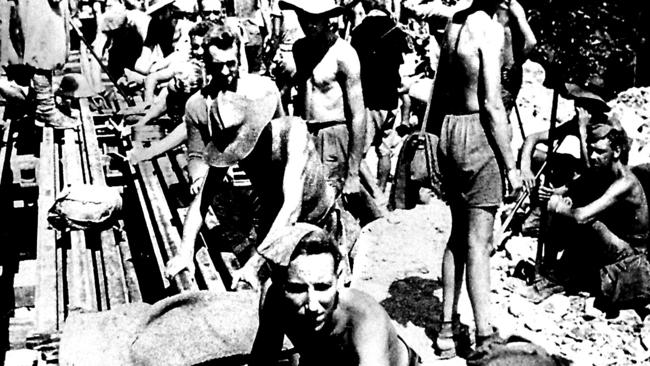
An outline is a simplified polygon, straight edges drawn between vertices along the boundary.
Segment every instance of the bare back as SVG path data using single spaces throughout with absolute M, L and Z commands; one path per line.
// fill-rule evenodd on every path
M 493 75 L 490 68 L 486 68 L 485 61 L 494 62 L 493 57 L 486 58 L 492 52 L 500 51 L 503 40 L 503 27 L 484 12 L 479 11 L 467 15 L 463 12 L 458 14 L 450 25 L 449 30 L 446 34 L 446 45 L 442 52 L 440 73 L 439 77 L 444 78 L 442 89 L 447 95 L 446 107 L 452 114 L 466 114 L 478 112 L 482 109 L 482 105 L 493 87 L 500 88 L 500 74 Z M 497 60 L 500 71 L 500 54 Z

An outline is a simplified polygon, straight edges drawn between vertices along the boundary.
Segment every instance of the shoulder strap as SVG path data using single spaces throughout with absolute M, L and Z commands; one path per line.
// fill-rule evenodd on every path
M 438 76 L 440 69 L 441 63 L 442 63 L 440 58 L 436 70 L 433 76 L 432 84 L 428 101 L 426 108 L 425 113 L 420 132 L 425 133 L 427 129 L 427 126 L 430 114 L 431 106 L 433 99 L 436 82 L 438 80 Z M 445 37 L 440 49 L 441 49 L 441 57 L 442 55 L 442 51 L 446 49 L 448 44 L 447 32 L 449 31 L 452 21 L 453 16 L 448 19 L 445 28 Z

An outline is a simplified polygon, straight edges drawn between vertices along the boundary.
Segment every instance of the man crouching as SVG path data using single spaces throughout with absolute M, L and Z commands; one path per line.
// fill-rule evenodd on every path
M 397 334 L 386 311 L 369 295 L 360 291 L 339 286 L 336 269 L 341 261 L 341 254 L 334 242 L 322 229 L 310 224 L 296 223 L 274 246 L 276 250 L 268 254 L 261 252 L 273 265 L 272 273 L 273 283 L 269 289 L 260 309 L 260 324 L 251 354 L 251 366 L 266 364 L 277 359 L 282 348 L 284 335 L 288 336 L 300 356 L 300 365 L 378 365 L 405 366 L 418 365 L 421 359 Z
M 587 289 L 602 290 L 599 273 L 604 267 L 639 252 L 646 252 L 647 248 L 649 215 L 645 192 L 639 180 L 626 164 L 629 148 L 629 141 L 625 132 L 617 121 L 611 118 L 589 125 L 587 133 L 587 150 L 590 167 L 582 176 L 565 187 L 551 191 L 547 189 L 540 192 L 541 197 L 553 193 L 548 202 L 548 210 L 553 228 L 549 242 L 554 243 L 565 249 L 560 270 L 570 271 L 570 284 L 576 284 L 581 287 L 587 284 Z

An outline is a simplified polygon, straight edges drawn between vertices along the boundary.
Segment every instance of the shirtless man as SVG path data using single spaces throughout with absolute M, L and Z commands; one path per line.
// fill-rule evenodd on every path
M 582 176 L 567 186 L 553 191 L 547 205 L 554 229 L 550 232 L 563 235 L 554 235 L 548 242 L 565 249 L 562 259 L 566 272 L 573 276 L 570 280 L 587 280 L 576 285 L 596 285 L 595 289 L 600 289 L 598 270 L 604 266 L 639 251 L 644 253 L 647 249 L 649 222 L 647 198 L 639 180 L 626 164 L 629 150 L 629 141 L 625 132 L 611 118 L 607 122 L 589 125 L 587 138 L 590 167 Z
M 348 42 L 338 37 L 335 24 L 331 23 L 331 18 L 339 16 L 344 9 L 331 0 L 281 0 L 279 4 L 281 9 L 294 10 L 305 36 L 294 43 L 293 52 L 296 65 L 294 80 L 298 93 L 293 113 L 307 120 L 310 132 L 315 135 L 316 146 L 326 167 L 329 181 L 339 192 L 349 199 L 355 196 L 360 197 L 360 204 L 366 207 L 357 213 L 363 224 L 383 216 L 366 189 L 362 187 L 359 174 L 364 149 L 366 128 L 365 111 L 360 76 L 360 63 L 357 54 Z
M 574 84 L 565 83 L 566 95 L 565 97 L 574 100 L 575 116 L 570 120 L 560 124 L 553 132 L 552 138 L 561 144 L 565 137 L 572 135 L 578 138 L 580 145 L 580 152 L 579 150 L 580 161 L 576 166 L 576 172 L 589 167 L 589 163 L 586 140 L 587 136 L 587 126 L 592 120 L 595 122 L 608 118 L 603 114 L 611 109 L 601 97 Z M 547 143 L 550 137 L 550 131 L 546 130 L 529 135 L 524 142 L 521 149 L 521 157 L 520 166 L 522 179 L 525 186 L 531 191 L 536 186 L 535 175 L 532 170 L 533 161 L 536 157 L 536 146 L 541 143 Z M 555 169 L 559 179 L 546 180 L 557 187 L 565 184 L 569 180 L 573 178 L 573 172 L 559 172 Z M 545 159 L 545 155 L 538 160 Z
M 503 43 L 503 27 L 492 18 L 499 4 L 500 0 L 475 0 L 471 7 L 454 15 L 445 35 L 444 47 L 441 53 L 438 79 L 434 88 L 432 104 L 434 120 L 429 122 L 430 129 L 440 135 L 439 154 L 444 183 L 447 189 L 452 216 L 452 230 L 443 258 L 443 325 L 434 345 L 444 358 L 456 355 L 452 331 L 452 319 L 458 318 L 457 307 L 465 266 L 467 267 L 467 286 L 476 324 L 476 343 L 478 347 L 488 344 L 497 337 L 497 331 L 490 325 L 489 314 L 490 273 L 489 252 L 495 213 L 502 200 L 503 190 L 501 171 L 506 171 L 508 180 L 514 190 L 519 190 L 522 185 L 509 144 L 508 135 L 508 125 L 501 96 L 500 75 L 500 54 Z M 435 117 L 443 116 L 442 125 Z
M 523 65 L 529 53 L 535 46 L 537 42 L 536 38 L 526 18 L 525 9 L 515 0 L 502 0 L 496 15 L 496 19 L 504 28 L 504 46 L 502 52 L 502 95 L 507 115 L 514 108 L 519 91 L 523 81 Z
M 268 259 L 276 264 L 272 271 L 273 282 L 262 305 L 258 330 L 251 354 L 251 366 L 272 364 L 279 356 L 285 334 L 290 339 L 300 356 L 300 365 L 323 365 L 414 366 L 420 364 L 420 358 L 398 335 L 388 315 L 381 305 L 369 295 L 356 289 L 340 288 L 337 274 L 341 256 L 336 246 L 324 231 L 312 225 L 299 223 L 292 228 L 293 232 L 284 236 L 283 250 Z
M 265 260 L 257 251 L 273 250 L 273 241 L 282 229 L 298 221 L 310 223 L 326 229 L 337 238 L 345 237 L 351 242 L 352 238 L 343 220 L 351 221 L 336 204 L 334 191 L 326 182 L 323 167 L 304 122 L 298 118 L 270 119 L 283 115 L 278 89 L 270 79 L 256 75 L 237 73 L 239 45 L 229 27 L 217 26 L 206 44 L 206 69 L 212 79 L 207 89 L 191 97 L 187 104 L 185 119 L 188 130 L 188 152 L 190 159 L 190 175 L 196 178 L 209 169 L 209 173 L 188 212 L 183 231 L 181 255 L 173 259 L 167 274 L 172 276 L 185 268 L 193 270 L 194 243 L 208 206 L 228 167 L 238 163 L 247 175 L 260 198 L 261 213 L 258 235 L 263 240 L 244 266 L 233 275 L 232 288 L 236 287 L 240 280 L 254 286 L 258 285 L 257 273 Z M 348 241 L 340 239 L 341 252 L 347 254 Z

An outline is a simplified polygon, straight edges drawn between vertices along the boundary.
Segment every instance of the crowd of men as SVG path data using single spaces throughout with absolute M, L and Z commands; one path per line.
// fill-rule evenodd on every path
M 456 355 L 459 297 L 464 276 L 475 319 L 475 348 L 485 349 L 502 340 L 490 318 L 490 253 L 495 215 L 505 196 L 531 192 L 556 233 L 572 233 L 571 237 L 546 238 L 548 263 L 562 251 L 563 270 L 582 260 L 586 249 L 599 254 L 590 263 L 589 281 L 598 280 L 598 270 L 633 254 L 644 253 L 648 238 L 648 207 L 643 185 L 627 165 L 628 138 L 600 96 L 569 84 L 563 94 L 576 101 L 576 118 L 563 124 L 560 131 L 532 134 L 523 145 L 519 169 L 510 144 L 512 133 L 507 117 L 521 88 L 523 63 L 536 42 L 521 5 L 515 0 L 463 0 L 450 7 L 438 2 L 366 0 L 340 5 L 331 0 L 235 1 L 229 4 L 213 1 L 156 0 L 149 2 L 111 0 L 96 8 L 97 30 L 92 47 L 120 89 L 142 93 L 145 104 L 131 131 L 142 125 L 155 124 L 165 113 L 176 124 L 172 132 L 149 147 L 132 149 L 127 157 L 131 163 L 150 159 L 186 143 L 193 200 L 185 220 L 180 254 L 169 261 L 166 275 L 173 277 L 184 271 L 194 272 L 194 242 L 211 208 L 219 207 L 218 218 L 225 221 L 231 208 L 223 206 L 218 193 L 233 189 L 228 170 L 236 164 L 251 180 L 253 195 L 241 197 L 241 206 L 251 211 L 258 241 L 246 262 L 233 276 L 233 290 L 242 283 L 261 288 L 260 324 L 250 364 L 264 364 L 279 357 L 284 334 L 290 338 L 305 364 L 417 365 L 419 356 L 400 338 L 385 310 L 367 294 L 349 287 L 354 262 L 351 254 L 360 227 L 384 217 L 392 224 L 384 192 L 390 181 L 391 158 L 399 139 L 395 131 L 401 127 L 411 130 L 411 88 L 417 78 L 403 72 L 404 55 L 413 52 L 414 19 L 430 22 L 429 52 L 426 57 L 431 94 L 419 102 L 430 105 L 427 129 L 439 137 L 438 158 L 446 197 L 452 214 L 452 229 L 442 262 L 443 299 L 442 324 L 434 343 L 435 351 L 446 358 Z M 65 62 L 68 7 L 65 1 L 27 0 L 2 9 L 24 29 L 9 28 L 0 53 L 9 81 L 2 81 L 0 91 L 7 100 L 33 101 L 36 122 L 49 128 L 76 128 L 79 122 L 56 109 L 51 74 Z M 562 179 L 541 184 L 533 172 L 537 143 L 570 134 L 580 137 L 579 157 Z M 374 176 L 365 159 L 372 146 L 379 162 Z M 49 21 L 38 25 L 29 22 L 45 18 Z M 46 36 L 40 26 L 50 27 Z

